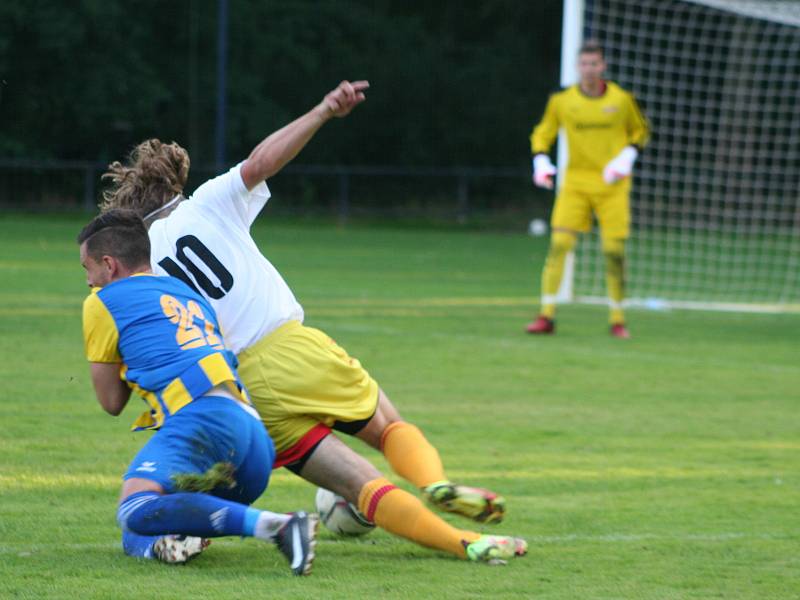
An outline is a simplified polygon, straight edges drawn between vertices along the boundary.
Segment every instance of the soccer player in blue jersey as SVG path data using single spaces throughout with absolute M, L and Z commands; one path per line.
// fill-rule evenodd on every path
M 499 523 L 505 514 L 505 499 L 488 490 L 453 483 L 447 476 L 437 449 L 416 426 L 404 420 L 377 382 L 358 361 L 319 329 L 304 325 L 304 310 L 278 271 L 260 251 L 251 235 L 251 226 L 271 195 L 265 182 L 291 161 L 327 121 L 347 115 L 366 99 L 367 81 L 342 82 L 311 110 L 263 139 L 242 163 L 201 185 L 188 200 L 182 196 L 191 164 L 186 150 L 175 143 L 165 144 L 154 138 L 137 145 L 126 164 L 114 162 L 103 177 L 113 184 L 104 193 L 103 210 L 126 208 L 136 210 L 149 227 L 153 271 L 176 276 L 197 289 L 215 309 L 229 346 L 240 360 L 239 372 L 277 449 L 276 467 L 285 466 L 308 481 L 342 495 L 379 527 L 412 541 L 470 561 L 496 563 L 527 553 L 527 543 L 518 537 L 485 534 L 455 527 L 428 509 L 415 495 L 391 483 L 367 460 L 341 441 L 332 431 L 357 437 L 382 453 L 395 472 L 414 485 L 435 507 L 485 523 Z
M 237 374 L 235 355 L 225 347 L 213 309 L 203 298 L 178 279 L 152 275 L 148 234 L 140 218 L 130 211 L 112 210 L 93 219 L 79 234 L 80 256 L 91 291 L 83 305 L 83 326 L 85 346 L 95 392 L 102 409 L 115 416 L 121 413 L 134 390 L 143 398 L 149 409 L 134 423 L 135 430 L 152 429 L 157 430 L 133 460 L 124 476 L 117 517 L 123 532 L 123 549 L 128 555 L 183 563 L 206 547 L 206 538 L 232 535 L 254 537 L 276 544 L 288 559 L 293 573 L 304 576 L 311 570 L 318 517 L 303 512 L 280 514 L 248 507 L 267 487 L 275 455 L 273 444 L 252 406 Z

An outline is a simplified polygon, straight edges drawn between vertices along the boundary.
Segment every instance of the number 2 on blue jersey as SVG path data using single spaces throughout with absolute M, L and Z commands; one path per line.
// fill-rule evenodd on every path
M 189 300 L 185 305 L 173 296 L 166 294 L 162 294 L 160 301 L 163 314 L 173 323 L 177 325 L 175 340 L 182 350 L 186 350 L 207 345 L 221 350 L 224 346 L 221 339 L 216 333 L 214 323 L 207 320 L 200 306 L 194 300 Z M 202 328 L 196 324 L 195 319 L 199 320 L 202 324 Z

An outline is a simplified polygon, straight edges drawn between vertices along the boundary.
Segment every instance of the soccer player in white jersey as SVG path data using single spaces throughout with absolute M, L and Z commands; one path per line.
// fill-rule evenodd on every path
M 506 509 L 504 499 L 487 490 L 454 484 L 446 477 L 439 454 L 418 428 L 402 419 L 392 403 L 357 360 L 351 357 L 323 332 L 303 325 L 303 310 L 282 277 L 257 248 L 249 228 L 271 195 L 265 181 L 293 159 L 323 124 L 334 117 L 343 117 L 364 100 L 367 81 L 343 82 L 310 111 L 264 139 L 240 165 L 200 186 L 188 200 L 182 195 L 189 168 L 189 156 L 181 146 L 148 139 L 135 148 L 125 165 L 115 161 L 104 176 L 113 184 L 104 194 L 103 209 L 132 208 L 146 220 L 152 245 L 151 260 L 155 272 L 177 276 L 206 296 L 216 311 L 228 345 L 238 355 L 240 375 L 278 451 L 275 467 L 285 466 L 310 482 L 338 493 L 357 506 L 368 519 L 392 533 L 468 560 L 496 563 L 526 553 L 527 543 L 519 538 L 489 535 L 454 528 L 427 509 L 415 496 L 391 484 L 375 467 L 332 434 L 333 430 L 356 436 L 382 452 L 395 471 L 420 489 L 426 498 L 438 508 L 487 523 L 500 522 Z

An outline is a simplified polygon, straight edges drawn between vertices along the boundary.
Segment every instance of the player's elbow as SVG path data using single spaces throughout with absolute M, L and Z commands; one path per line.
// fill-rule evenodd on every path
M 266 153 L 260 153 L 260 156 L 252 156 L 243 163 L 241 169 L 241 177 L 243 182 L 248 190 L 252 190 L 258 185 L 275 174 L 280 170 L 279 164 Z
M 112 399 L 104 398 L 99 398 L 99 402 L 104 411 L 113 416 L 119 416 L 123 410 L 124 406 L 117 402 Z
M 127 403 L 130 391 L 126 389 L 127 393 L 118 392 L 97 393 L 98 402 L 104 411 L 113 416 L 119 416 L 122 412 Z

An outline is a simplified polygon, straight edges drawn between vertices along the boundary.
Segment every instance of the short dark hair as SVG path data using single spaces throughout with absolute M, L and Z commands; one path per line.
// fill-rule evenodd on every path
M 597 40 L 593 39 L 589 39 L 584 41 L 579 50 L 579 54 L 599 54 L 604 58 L 604 50 L 601 44 Z
M 142 220 L 133 210 L 123 209 L 112 209 L 97 216 L 81 230 L 77 238 L 78 245 L 86 242 L 86 252 L 93 260 L 98 261 L 105 255 L 112 256 L 121 262 L 126 268 L 134 268 L 150 263 L 150 243 L 147 230 Z

